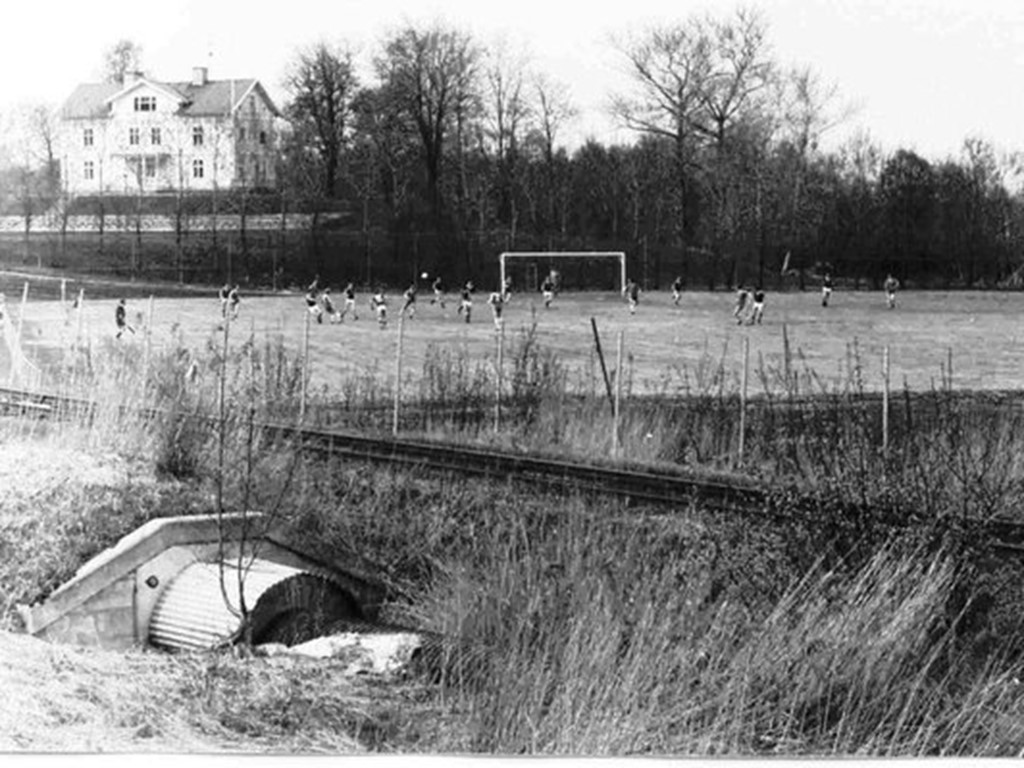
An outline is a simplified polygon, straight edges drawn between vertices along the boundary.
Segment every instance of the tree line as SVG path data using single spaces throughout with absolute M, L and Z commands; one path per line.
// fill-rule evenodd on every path
M 803 283 L 829 270 L 838 280 L 878 285 L 890 272 L 909 285 L 944 287 L 1019 285 L 1024 211 L 1017 186 L 1022 168 L 1019 154 L 1001 152 L 981 138 L 965 137 L 960 155 L 935 162 L 903 148 L 888 152 L 864 133 L 827 152 L 820 146 L 826 133 L 849 116 L 836 90 L 809 68 L 783 66 L 773 51 L 765 21 L 756 11 L 741 8 L 725 16 L 697 15 L 618 37 L 609 51 L 629 72 L 629 87 L 609 96 L 609 110 L 635 136 L 631 143 L 608 146 L 592 138 L 570 152 L 563 141 L 577 113 L 567 86 L 533 70 L 527 57 L 505 45 L 485 47 L 471 35 L 443 22 L 398 27 L 377 43 L 369 73 L 360 72 L 350 45 L 321 42 L 296 51 L 283 77 L 287 121 L 275 193 L 304 209 L 346 210 L 346 229 L 365 243 L 391 241 L 390 260 L 412 239 L 419 245 L 409 270 L 422 265 L 466 278 L 489 276 L 497 250 L 623 249 L 647 288 L 663 286 L 679 276 L 690 286 Z M 52 157 L 35 171 L 10 156 L 0 179 L 8 210 L 34 183 L 55 195 Z M 107 53 L 110 76 L 138 62 L 137 50 Z

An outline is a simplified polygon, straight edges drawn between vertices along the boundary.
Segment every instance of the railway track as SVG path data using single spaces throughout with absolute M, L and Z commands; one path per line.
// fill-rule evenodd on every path
M 325 454 L 378 463 L 399 463 L 464 474 L 502 478 L 511 477 L 531 483 L 623 497 L 633 500 L 681 506 L 696 502 L 714 511 L 764 510 L 769 496 L 756 483 L 740 476 L 713 476 L 700 473 L 655 472 L 643 469 L 603 466 L 432 441 L 374 437 L 326 429 L 297 429 L 293 426 L 264 424 L 262 429 L 286 438 L 298 438 L 305 450 L 313 450 Z
M 374 436 L 332 428 L 304 427 L 278 422 L 260 422 L 255 425 L 264 436 L 291 441 L 308 452 L 366 462 L 403 465 L 481 477 L 508 478 L 556 489 L 604 495 L 678 508 L 696 505 L 710 511 L 751 515 L 780 519 L 814 512 L 818 502 L 804 494 L 792 494 L 782 507 L 769 489 L 750 478 L 734 474 L 702 472 L 668 471 L 578 462 L 429 440 Z M 90 417 L 99 411 L 99 404 L 88 399 L 0 387 L 0 412 L 52 418 L 66 418 L 73 415 Z M 990 539 L 994 548 L 1024 555 L 1024 524 L 1005 520 L 966 521 L 964 525 Z M 146 418 L 159 419 L 166 413 L 156 408 L 137 409 L 121 406 L 120 411 L 132 411 Z
M 303 427 L 279 422 L 260 422 L 255 425 L 264 436 L 295 441 L 306 451 L 369 462 L 402 464 L 477 476 L 508 477 L 553 487 L 563 487 L 648 502 L 684 506 L 695 502 L 716 511 L 764 510 L 768 495 L 754 482 L 738 475 L 714 476 L 706 473 L 656 472 L 646 469 L 603 466 L 433 441 L 373 436 L 336 429 Z M 100 405 L 89 400 L 55 394 L 0 388 L 0 412 L 59 418 L 75 415 L 90 417 L 98 411 Z M 149 408 L 136 411 L 145 418 L 160 418 L 162 411 Z

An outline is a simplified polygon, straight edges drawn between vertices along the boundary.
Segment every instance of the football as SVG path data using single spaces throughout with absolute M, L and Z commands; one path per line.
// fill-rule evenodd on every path
M 425 280 L 429 277 L 428 272 L 422 272 L 420 277 Z

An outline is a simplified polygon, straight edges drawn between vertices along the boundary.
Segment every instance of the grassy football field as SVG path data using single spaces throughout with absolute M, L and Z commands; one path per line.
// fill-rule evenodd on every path
M 889 345 L 892 387 L 922 389 L 940 385 L 947 360 L 952 356 L 955 388 L 1017 388 L 1024 382 L 1024 353 L 1018 315 L 1024 296 L 1016 293 L 980 292 L 901 292 L 896 309 L 888 310 L 881 292 L 834 293 L 829 308 L 822 308 L 817 292 L 768 294 L 763 325 L 738 325 L 733 317 L 733 293 L 687 292 L 675 307 L 668 292 L 643 293 L 636 315 L 630 315 L 623 299 L 615 293 L 560 294 L 550 309 L 544 309 L 538 294 L 515 294 L 505 310 L 506 345 L 535 321 L 538 343 L 555 351 L 578 387 L 601 387 L 590 318 L 596 319 L 607 366 L 614 368 L 618 333 L 624 333 L 624 368 L 633 392 L 673 392 L 705 382 L 721 367 L 730 386 L 739 381 L 743 363 L 743 338 L 750 339 L 750 392 L 763 390 L 762 370 L 771 378 L 783 368 L 785 328 L 796 370 L 812 369 L 825 387 L 849 380 L 858 360 L 865 388 L 875 390 L 882 387 L 882 350 Z M 379 328 L 364 293 L 358 297 L 358 319 L 347 318 L 342 324 L 310 324 L 311 387 L 336 389 L 351 375 L 393 376 L 398 337 L 400 296 L 390 294 L 388 327 Z M 494 365 L 497 347 L 495 330 L 484 292 L 475 296 L 471 324 L 456 313 L 457 298 L 450 295 L 444 311 L 421 293 L 414 316 L 404 323 L 402 366 L 404 381 L 418 377 L 431 344 L 446 348 L 482 365 Z M 28 301 L 21 345 L 30 360 L 59 353 L 81 333 L 95 345 L 113 341 L 115 300 L 87 300 L 81 317 L 55 300 Z M 201 355 L 210 343 L 220 345 L 220 302 L 213 293 L 207 298 L 153 298 L 149 342 L 153 351 L 183 343 Z M 307 315 L 302 294 L 243 297 L 239 318 L 231 324 L 231 344 L 280 338 L 289 351 L 301 351 Z M 130 299 L 127 317 L 136 331 L 119 341 L 144 351 L 151 308 L 149 299 Z M 8 296 L 9 318 L 16 319 L 20 303 Z

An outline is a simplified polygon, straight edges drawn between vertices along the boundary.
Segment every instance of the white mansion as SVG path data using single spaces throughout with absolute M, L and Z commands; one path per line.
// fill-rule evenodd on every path
M 257 79 L 208 80 L 206 67 L 196 67 L 189 82 L 159 82 L 136 72 L 125 77 L 125 83 L 95 83 L 78 85 L 59 112 L 62 175 L 68 192 L 74 195 L 107 194 L 148 194 L 186 190 L 200 191 L 236 187 L 272 187 L 275 182 L 275 169 L 281 120 L 279 111 Z

